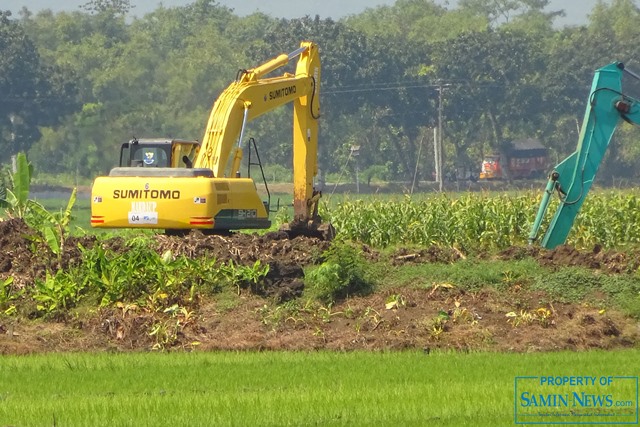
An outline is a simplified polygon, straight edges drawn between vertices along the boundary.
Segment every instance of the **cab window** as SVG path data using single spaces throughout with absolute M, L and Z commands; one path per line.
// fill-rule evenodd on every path
M 133 154 L 131 158 L 133 164 L 139 165 L 143 167 L 168 167 L 168 154 L 162 147 L 144 146 L 140 145 L 136 147 L 132 147 Z

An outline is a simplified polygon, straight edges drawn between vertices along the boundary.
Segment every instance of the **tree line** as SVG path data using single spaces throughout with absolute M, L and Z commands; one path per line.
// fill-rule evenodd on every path
M 482 155 L 501 150 L 509 140 L 538 137 L 558 161 L 575 149 L 594 70 L 613 61 L 624 61 L 631 70 L 640 58 L 640 10 L 633 0 L 598 1 L 584 25 L 559 27 L 555 22 L 564 11 L 549 11 L 549 0 L 460 0 L 455 7 L 440 6 L 432 0 L 401 0 L 337 20 L 308 16 L 283 20 L 259 12 L 242 17 L 213 0 L 196 0 L 182 7 L 159 7 L 142 17 L 129 17 L 133 2 L 126 0 L 91 0 L 79 11 L 54 13 L 48 9 L 34 14 L 25 7 L 15 14 L 0 11 L 0 162 L 5 163 L 16 152 L 25 151 L 38 171 L 88 179 L 104 173 L 117 163 L 119 144 L 133 137 L 168 137 L 201 139 L 213 101 L 234 78 L 238 69 L 253 67 L 279 54 L 293 51 L 303 39 L 318 43 L 322 61 L 320 166 L 324 173 L 340 173 L 353 159 L 354 147 L 359 147 L 357 159 L 361 179 L 410 180 L 418 170 L 418 178 L 430 179 L 433 169 L 433 129 L 442 118 L 446 169 L 478 169 Z M 251 122 L 247 134 L 257 140 L 263 162 L 286 177 L 291 161 L 291 109 L 289 105 Z M 636 178 L 640 169 L 640 141 L 637 128 L 623 125 L 614 138 L 601 173 L 606 178 Z

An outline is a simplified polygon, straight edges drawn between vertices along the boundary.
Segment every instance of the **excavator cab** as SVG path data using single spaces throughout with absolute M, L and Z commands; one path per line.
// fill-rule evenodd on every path
M 119 167 L 126 167 L 191 168 L 199 151 L 200 143 L 197 141 L 154 139 L 133 139 L 121 145 Z

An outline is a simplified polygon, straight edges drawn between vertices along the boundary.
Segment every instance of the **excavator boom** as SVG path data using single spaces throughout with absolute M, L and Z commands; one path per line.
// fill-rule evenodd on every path
M 599 167 L 614 133 L 622 120 L 635 124 L 640 123 L 640 105 L 637 100 L 622 93 L 622 78 L 625 73 L 637 79 L 637 74 L 625 70 L 623 63 L 616 62 L 596 70 L 592 85 L 576 151 L 557 165 L 551 173 L 529 237 L 529 242 L 532 243 L 536 240 L 553 192 L 557 192 L 560 198 L 560 203 L 541 241 L 543 247 L 550 249 L 565 243 L 577 215 L 592 185 Z
M 310 42 L 302 42 L 301 47 L 288 54 L 283 54 L 254 69 L 243 71 L 240 77 L 223 92 L 213 106 L 206 129 L 201 149 L 193 167 L 211 168 L 215 176 L 233 176 L 237 175 L 242 155 L 242 148 L 239 144 L 232 157 L 231 152 L 238 139 L 242 140 L 245 124 L 278 106 L 293 102 L 293 155 L 294 217 L 301 222 L 311 220 L 314 213 L 314 196 L 313 181 L 317 173 L 317 144 L 319 109 L 320 71 L 320 60 L 317 46 Z M 296 57 L 299 57 L 295 73 L 273 78 L 262 78 L 267 74 L 283 66 Z

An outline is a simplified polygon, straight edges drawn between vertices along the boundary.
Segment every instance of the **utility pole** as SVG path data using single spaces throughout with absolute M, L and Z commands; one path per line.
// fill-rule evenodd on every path
M 443 172 L 443 163 L 444 159 L 443 146 L 443 96 L 444 86 L 441 81 L 438 84 L 438 126 L 437 137 L 436 142 L 434 142 L 437 146 L 436 154 L 437 158 L 437 162 L 436 164 L 438 169 L 437 174 L 439 186 L 439 191 L 442 192 L 444 179 Z
M 360 146 L 358 145 L 352 145 L 350 151 L 351 149 L 351 154 L 354 158 L 355 169 L 356 191 L 358 195 L 360 193 L 359 172 L 359 164 L 358 160 L 360 152 Z
M 437 183 L 441 183 L 441 171 L 439 162 L 440 160 L 439 150 L 438 143 L 438 128 L 434 126 L 433 133 L 434 158 L 435 180 Z

